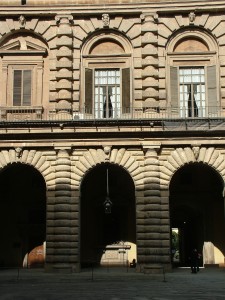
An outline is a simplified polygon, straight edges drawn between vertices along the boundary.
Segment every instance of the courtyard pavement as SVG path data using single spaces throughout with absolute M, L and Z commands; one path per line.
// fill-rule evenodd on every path
M 46 273 L 40 269 L 33 270 L 25 269 L 19 270 L 13 269 L 9 270 L 5 269 L 0 270 L 0 300 L 43 300 L 57 299 L 68 300 L 73 299 L 90 300 L 150 300 L 178 300 L 195 299 L 220 300 L 225 299 L 225 268 L 202 268 L 198 274 L 191 274 L 189 268 L 177 269 L 165 274 L 146 274 L 136 273 L 134 269 L 119 268 L 100 269 L 86 269 L 79 273 L 64 274 L 54 273 Z

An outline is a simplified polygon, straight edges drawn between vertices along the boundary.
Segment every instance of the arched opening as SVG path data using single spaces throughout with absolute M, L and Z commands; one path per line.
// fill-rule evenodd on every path
M 124 169 L 118 166 L 110 164 L 102 164 L 92 169 L 85 177 L 82 183 L 81 190 L 81 264 L 84 267 L 91 263 L 102 266 L 107 265 L 126 265 L 134 259 L 136 259 L 136 239 L 135 194 L 135 188 L 131 177 Z M 104 206 L 107 194 L 107 181 L 108 183 L 109 198 L 112 203 L 111 212 L 107 213 Z
M 38 171 L 32 167 L 27 165 L 14 163 L 14 164 L 7 166 L 0 174 L 0 192 L 1 196 L 0 205 L 0 218 L 1 238 L 0 261 L 0 267 L 41 267 L 44 265 L 45 253 L 44 244 L 46 237 L 46 188 L 44 179 Z
M 172 253 L 172 262 L 181 266 L 188 266 L 190 263 L 189 258 L 192 249 L 197 248 L 202 255 L 202 259 L 201 264 L 217 264 L 224 263 L 225 245 L 225 229 L 224 212 L 223 189 L 223 183 L 221 178 L 215 170 L 208 166 L 200 163 L 195 163 L 184 166 L 176 172 L 172 178 L 170 185 L 170 209 L 172 241 L 171 245 Z

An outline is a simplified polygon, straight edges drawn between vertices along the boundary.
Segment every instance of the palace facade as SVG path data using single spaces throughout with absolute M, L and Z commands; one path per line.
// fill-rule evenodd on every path
M 0 267 L 27 267 L 44 266 L 47 271 L 78 271 L 87 265 L 128 265 L 135 258 L 139 272 L 152 272 L 162 268 L 169 269 L 174 265 L 185 266 L 189 264 L 190 251 L 196 247 L 202 254 L 202 265 L 224 266 L 225 249 L 225 214 L 224 203 L 225 153 L 225 1 L 146 1 L 112 0 L 107 2 L 83 0 L 1 0 L 0 9 L 0 211 L 1 236 Z

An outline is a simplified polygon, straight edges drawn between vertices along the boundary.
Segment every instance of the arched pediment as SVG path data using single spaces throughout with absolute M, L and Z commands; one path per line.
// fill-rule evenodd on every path
M 177 42 L 174 47 L 173 52 L 185 52 L 183 53 L 190 52 L 204 52 L 209 51 L 208 45 L 203 41 L 197 38 L 193 37 L 187 37 Z
M 107 39 L 97 42 L 91 47 L 90 52 L 91 55 L 99 55 L 116 54 L 120 54 L 124 53 L 124 49 L 122 45 L 119 43 L 113 40 Z
M 195 28 L 192 29 L 188 28 L 184 29 L 180 30 L 179 30 L 171 35 L 171 36 L 168 40 L 167 52 L 172 53 L 177 53 L 177 52 L 186 54 L 187 53 L 191 53 L 210 52 L 214 51 L 215 52 L 217 48 L 214 40 L 211 35 L 206 32 L 206 31 Z
M 111 32 L 107 33 L 103 32 L 99 33 L 99 31 L 97 35 L 97 33 L 87 39 L 83 47 L 83 52 L 82 50 L 83 55 L 111 55 L 126 54 L 131 55 L 131 46 L 127 39 L 123 37 L 120 33 L 115 32 Z

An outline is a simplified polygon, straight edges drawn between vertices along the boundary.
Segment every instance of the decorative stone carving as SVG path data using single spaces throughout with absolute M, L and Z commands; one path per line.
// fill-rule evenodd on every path
M 110 19 L 109 14 L 102 14 L 102 17 L 103 27 L 109 27 L 110 21 Z
M 22 155 L 22 148 L 18 147 L 16 149 L 15 147 L 16 158 L 19 159 Z
M 195 18 L 196 17 L 194 12 L 190 12 L 189 15 L 189 23 L 190 25 L 194 24 Z
M 196 146 L 192 148 L 193 150 L 194 155 L 196 159 L 197 160 L 199 156 L 200 147 L 196 147 Z
M 104 152 L 106 156 L 105 159 L 107 161 L 109 161 L 111 150 L 111 146 L 105 146 L 104 148 Z
M 22 15 L 21 15 L 18 20 L 19 20 L 20 26 L 20 28 L 25 28 L 26 22 L 26 20 L 24 16 Z

